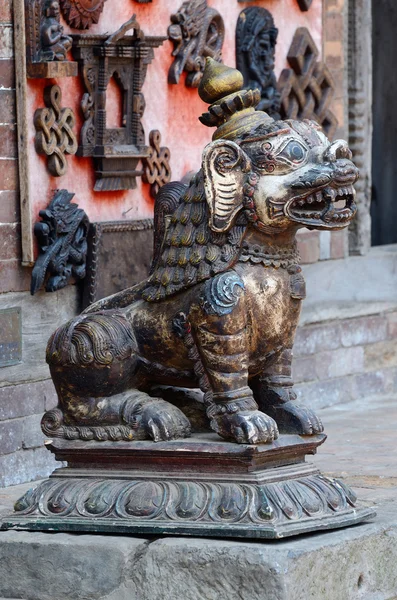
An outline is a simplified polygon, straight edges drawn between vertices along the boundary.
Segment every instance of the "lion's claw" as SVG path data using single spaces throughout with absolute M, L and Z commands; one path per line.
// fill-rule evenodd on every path
M 244 411 L 235 413 L 224 413 L 213 418 L 211 422 L 212 428 L 223 438 L 243 444 L 253 444 L 270 443 L 279 436 L 276 422 L 269 416 L 259 411 Z
M 267 406 L 267 410 L 276 421 L 279 427 L 280 432 L 285 433 L 295 433 L 301 435 L 315 435 L 323 432 L 324 428 L 320 419 L 313 410 L 303 405 L 291 401 L 285 403 L 273 406 Z

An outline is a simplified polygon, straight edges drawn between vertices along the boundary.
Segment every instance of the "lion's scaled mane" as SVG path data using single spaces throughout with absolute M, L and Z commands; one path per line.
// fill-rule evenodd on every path
M 227 233 L 217 233 L 212 231 L 209 226 L 209 210 L 204 191 L 203 173 L 201 169 L 192 180 L 188 188 L 182 197 L 178 207 L 171 217 L 164 239 L 160 257 L 148 282 L 148 287 L 142 292 L 142 297 L 149 302 L 158 301 L 177 293 L 228 269 L 237 261 L 240 249 L 247 225 L 247 221 L 244 213 L 240 213 Z

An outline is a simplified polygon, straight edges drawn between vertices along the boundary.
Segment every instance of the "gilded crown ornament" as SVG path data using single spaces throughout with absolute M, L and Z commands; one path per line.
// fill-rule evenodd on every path
M 294 238 L 300 227 L 333 231 L 346 227 L 356 212 L 353 186 L 359 175 L 345 141 L 331 143 L 313 122 L 279 121 L 255 110 L 260 92 L 243 90 L 241 73 L 208 59 L 198 93 L 211 106 L 200 121 L 216 128 L 212 141 L 203 151 L 201 167 L 187 186 L 179 182 L 167 183 L 156 194 L 154 254 L 150 277 L 135 286 L 98 301 L 54 332 L 48 343 L 47 360 L 59 400 L 58 407 L 44 414 L 42 428 L 53 439 L 48 448 L 69 465 L 19 501 L 16 514 L 8 518 L 5 526 L 127 532 L 275 538 L 348 525 L 372 517 L 373 509 L 362 506 L 344 482 L 323 476 L 304 458 L 324 442 L 323 424 L 312 408 L 297 403 L 291 372 L 293 342 L 306 289 Z

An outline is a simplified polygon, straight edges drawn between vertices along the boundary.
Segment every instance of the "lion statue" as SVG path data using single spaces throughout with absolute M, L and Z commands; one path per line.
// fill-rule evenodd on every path
M 275 121 L 263 112 L 254 110 L 260 99 L 258 90 L 244 90 L 240 72 L 208 59 L 198 94 L 211 107 L 200 119 L 204 125 L 216 127 L 212 142 L 204 149 L 201 168 L 188 184 L 168 183 L 158 194 L 155 211 L 155 250 L 150 278 L 131 288 L 97 302 L 53 333 L 48 343 L 47 358 L 59 399 L 59 407 L 45 414 L 41 425 L 46 434 L 70 439 L 121 440 L 168 440 L 190 435 L 193 405 L 201 407 L 205 427 L 210 428 L 226 440 L 248 444 L 272 443 L 280 432 L 314 436 L 324 430 L 313 410 L 297 404 L 291 376 L 292 349 L 305 289 L 295 238 L 298 229 L 338 230 L 347 226 L 356 212 L 354 186 L 359 174 L 346 143 L 340 140 L 330 143 L 315 122 Z M 186 401 L 177 403 L 183 389 Z M 200 392 L 189 392 L 188 388 L 199 388 Z

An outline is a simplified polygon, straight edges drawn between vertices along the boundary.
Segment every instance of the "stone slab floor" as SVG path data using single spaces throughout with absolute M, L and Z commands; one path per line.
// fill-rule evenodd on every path
M 379 515 L 371 522 L 346 529 L 270 542 L 164 537 L 150 538 L 17 532 L 0 532 L 0 599 L 49 600 L 344 600 L 397 600 L 397 397 L 376 397 L 360 402 L 332 407 L 321 411 L 329 438 L 313 459 L 324 472 L 344 479 L 355 488 L 361 499 L 375 503 Z M 10 511 L 12 504 L 31 484 L 0 490 L 0 516 Z

